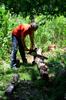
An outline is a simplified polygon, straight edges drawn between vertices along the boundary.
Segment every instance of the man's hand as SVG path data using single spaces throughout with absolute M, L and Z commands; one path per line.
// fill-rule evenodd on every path
M 35 49 L 29 49 L 31 50 L 27 53 L 30 54 L 34 54 L 32 53 L 36 54 L 36 52 L 37 48 L 33 48 Z
M 34 50 L 36 48 L 35 45 L 31 45 L 33 46 L 29 49 L 31 50 Z

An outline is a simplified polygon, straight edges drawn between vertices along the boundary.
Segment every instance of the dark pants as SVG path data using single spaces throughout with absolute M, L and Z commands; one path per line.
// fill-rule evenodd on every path
M 17 65 L 17 64 L 16 60 L 17 62 L 16 58 L 17 50 L 19 49 L 20 54 L 23 61 L 23 62 L 27 62 L 25 56 L 25 52 L 24 48 L 22 44 L 21 37 L 17 37 L 12 35 L 12 47 L 11 60 L 11 66 L 16 67 Z

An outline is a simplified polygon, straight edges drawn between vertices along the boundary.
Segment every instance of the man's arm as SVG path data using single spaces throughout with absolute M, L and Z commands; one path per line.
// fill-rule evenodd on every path
M 31 44 L 30 45 L 30 49 L 33 49 L 34 47 L 34 33 L 33 33 L 28 36 L 30 36 L 30 40 Z
M 25 51 L 29 51 L 29 50 L 26 46 L 25 41 L 25 37 L 22 36 L 21 38 L 23 47 L 24 47 Z

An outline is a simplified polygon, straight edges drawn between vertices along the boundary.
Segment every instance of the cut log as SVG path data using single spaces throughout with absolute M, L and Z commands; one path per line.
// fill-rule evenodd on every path
M 40 74 L 43 80 L 44 79 L 48 79 L 48 68 L 44 61 L 44 59 L 48 59 L 48 58 L 43 56 L 42 54 L 42 50 L 40 48 L 36 48 L 35 50 L 29 52 L 30 54 L 34 56 L 34 62 L 36 63 L 39 70 Z
M 48 46 L 48 51 L 54 51 L 56 49 L 56 45 L 54 44 L 52 44 Z
M 19 79 L 19 75 L 18 74 L 14 74 L 14 75 L 11 81 L 7 87 L 5 91 L 5 94 L 9 96 L 10 94 L 11 96 L 15 88 L 18 83 Z

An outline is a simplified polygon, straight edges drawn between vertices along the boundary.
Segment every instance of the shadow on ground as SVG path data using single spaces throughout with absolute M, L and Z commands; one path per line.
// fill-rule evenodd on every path
M 43 98 L 45 98 L 43 94 L 43 90 L 41 86 L 40 88 L 38 85 L 31 81 L 21 80 L 17 87 L 14 91 L 13 94 L 8 97 L 7 100 L 46 100 Z
M 8 96 L 7 99 L 8 100 L 66 100 L 66 78 L 65 80 L 66 77 L 66 71 L 62 72 L 63 75 L 60 75 L 60 73 L 57 77 L 56 79 L 56 77 L 50 82 L 43 81 L 42 79 L 32 81 L 26 80 L 21 80 L 16 87 L 12 95 Z M 64 72 L 65 74 L 63 74 Z

